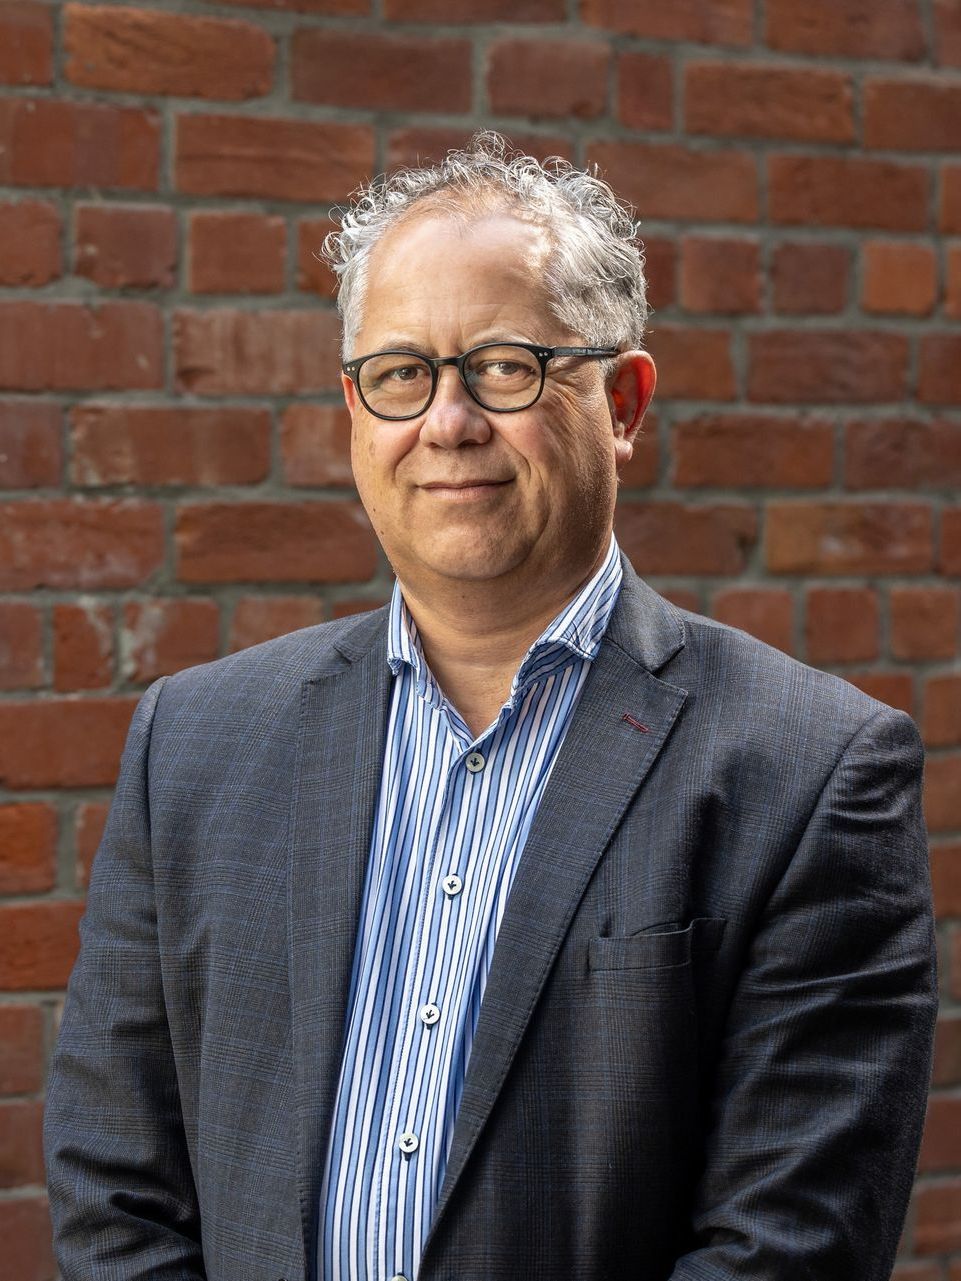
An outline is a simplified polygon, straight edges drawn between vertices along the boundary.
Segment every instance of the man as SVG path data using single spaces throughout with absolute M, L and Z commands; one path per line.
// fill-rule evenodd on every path
M 345 329 L 344 383 L 357 488 L 398 579 L 390 609 L 304 631 L 155 684 L 136 713 L 90 896 L 49 1089 L 46 1149 L 63 1281 L 302 1281 L 491 1281 L 496 1278 L 631 1281 L 882 1281 L 889 1274 L 912 1177 L 925 1098 L 935 1000 L 918 735 L 908 717 L 735 631 L 672 607 L 636 577 L 611 538 L 616 484 L 654 388 L 635 226 L 602 183 L 561 163 L 546 169 L 484 135 L 436 169 L 404 173 L 366 191 L 332 242 Z

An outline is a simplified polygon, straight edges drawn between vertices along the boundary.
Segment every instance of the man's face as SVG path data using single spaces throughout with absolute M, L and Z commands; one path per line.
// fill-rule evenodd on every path
M 598 361 L 561 358 L 550 363 L 542 396 L 530 409 L 504 414 L 486 410 L 470 398 L 454 367 L 442 367 L 433 404 L 416 419 L 388 423 L 365 410 L 349 378 L 343 388 L 352 417 L 352 460 L 357 487 L 375 531 L 401 581 L 411 587 L 490 579 L 536 594 L 585 578 L 605 553 L 613 516 L 616 465 L 630 456 Z M 430 356 L 455 356 L 481 343 L 519 341 L 550 345 L 586 345 L 585 336 L 568 332 L 551 314 L 542 277 L 550 246 L 544 230 L 507 215 L 493 215 L 467 225 L 440 214 L 425 214 L 388 233 L 371 254 L 360 327 L 352 357 L 398 347 Z

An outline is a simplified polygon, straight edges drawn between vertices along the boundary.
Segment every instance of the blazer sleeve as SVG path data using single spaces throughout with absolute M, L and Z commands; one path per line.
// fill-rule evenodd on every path
M 118 1281 L 149 1276 L 154 1281 L 204 1281 L 200 1217 L 182 1117 L 162 985 L 152 873 L 147 768 L 152 722 L 163 684 L 160 680 L 146 692 L 134 716 L 103 841 L 95 859 L 81 934 L 81 950 L 69 983 L 61 1027 L 48 1081 L 44 1138 L 55 1249 L 63 1281 Z
M 925 1110 L 937 1000 L 934 941 L 925 832 L 921 808 L 923 750 L 912 720 L 886 707 L 872 716 L 851 739 L 824 786 L 805 830 L 768 903 L 749 950 L 729 1013 L 710 1106 L 706 1163 L 696 1196 L 693 1222 L 696 1248 L 677 1260 L 671 1281 L 888 1281 L 912 1184 Z

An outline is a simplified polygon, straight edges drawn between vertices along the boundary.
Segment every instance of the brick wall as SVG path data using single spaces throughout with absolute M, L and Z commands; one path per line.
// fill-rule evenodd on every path
M 488 123 L 529 149 L 598 163 L 645 219 L 661 380 L 657 402 L 622 494 L 618 532 L 639 570 L 675 600 L 738 625 L 916 715 L 930 750 L 926 800 L 941 939 L 944 998 L 931 1111 L 898 1281 L 961 1280 L 961 0 L 328 0 L 192 0 L 144 7 L 0 0 L 0 507 L 0 1111 L 0 1231 L 9 1281 L 51 1278 L 39 1142 L 44 1069 L 76 943 L 83 893 L 136 696 L 154 676 L 385 599 L 389 577 L 351 489 L 329 273 L 313 256 L 328 226 L 328 210 L 371 171 L 438 153 Z

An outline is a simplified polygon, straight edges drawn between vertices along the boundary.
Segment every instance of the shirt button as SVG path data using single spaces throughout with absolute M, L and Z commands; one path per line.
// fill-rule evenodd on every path
M 416 1151 L 419 1145 L 419 1140 L 415 1133 L 407 1131 L 401 1134 L 398 1140 L 398 1146 L 405 1155 L 409 1155 Z
M 427 1004 L 421 1007 L 420 1013 L 420 1017 L 424 1024 L 431 1026 L 439 1020 L 440 1016 L 440 1009 L 434 1004 Z
M 462 879 L 456 874 L 451 873 L 442 880 L 442 887 L 445 894 L 449 897 L 453 897 L 460 893 L 463 887 Z
M 473 752 L 467 756 L 465 763 L 468 771 L 475 774 L 483 770 L 486 762 L 484 756 L 478 752 Z

